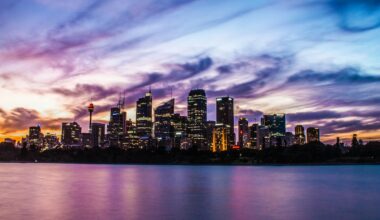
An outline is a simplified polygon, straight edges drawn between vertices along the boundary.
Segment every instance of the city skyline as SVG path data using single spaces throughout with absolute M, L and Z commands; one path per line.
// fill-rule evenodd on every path
M 0 139 L 10 137 L 19 139 L 26 134 L 29 127 L 40 124 L 45 131 L 60 134 L 61 123 L 75 120 L 86 130 L 88 126 L 88 104 L 92 98 L 95 105 L 93 121 L 107 124 L 109 119 L 109 109 L 117 103 L 120 92 L 126 91 L 126 108 L 128 117 L 135 121 L 136 101 L 146 93 L 151 84 L 153 95 L 153 109 L 173 95 L 176 101 L 176 112 L 187 116 L 187 96 L 190 89 L 201 88 L 206 90 L 208 101 L 208 120 L 215 120 L 215 97 L 230 96 L 235 99 L 235 131 L 238 118 L 245 117 L 252 123 L 255 117 L 258 123 L 263 113 L 285 113 L 287 117 L 287 131 L 294 131 L 295 124 L 320 128 L 322 141 L 334 143 L 337 136 L 344 140 L 351 140 L 353 133 L 357 133 L 363 140 L 380 139 L 379 100 L 380 67 L 378 62 L 380 41 L 378 24 L 379 4 L 373 1 L 294 1 L 286 3 L 280 1 L 228 2 L 181 0 L 158 4 L 151 1 L 127 2 L 114 1 L 70 0 L 64 4 L 49 0 L 9 1 L 0 2 L 0 72 L 2 101 L 0 105 Z M 274 13 L 279 14 L 276 18 L 269 16 Z

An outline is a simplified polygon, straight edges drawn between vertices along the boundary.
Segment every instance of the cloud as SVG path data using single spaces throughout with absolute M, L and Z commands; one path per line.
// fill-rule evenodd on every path
M 325 135 L 332 134 L 341 133 L 345 133 L 363 131 L 369 132 L 371 131 L 375 131 L 380 129 L 380 121 L 371 122 L 371 123 L 360 121 L 362 120 L 356 120 L 340 121 L 334 120 L 325 124 L 324 124 L 321 130 Z
M 56 130 L 60 129 L 62 121 L 67 119 L 60 118 L 52 119 L 39 116 L 41 115 L 36 110 L 23 108 L 15 108 L 9 112 L 3 111 L 5 110 L 0 109 L 0 126 L 2 129 L 2 134 L 8 134 L 22 130 L 26 129 L 26 126 L 33 126 L 40 125 L 46 129 Z
M 324 111 L 304 112 L 292 113 L 286 115 L 288 121 L 291 122 L 297 122 L 312 121 L 326 119 L 333 119 L 340 118 L 344 115 L 343 114 L 333 111 L 326 110 Z
M 254 98 L 258 96 L 262 96 L 264 94 L 259 90 L 267 87 L 269 81 L 273 81 L 276 77 L 288 68 L 292 63 L 292 57 L 286 56 L 277 56 L 266 54 L 256 56 L 242 62 L 237 62 L 229 64 L 221 65 L 215 69 L 222 75 L 227 73 L 231 76 L 237 75 L 238 77 L 243 72 L 247 73 L 252 76 L 256 76 L 251 80 L 247 80 L 244 82 L 239 84 L 231 82 L 229 88 L 220 90 L 212 90 L 207 93 L 214 97 L 228 95 L 243 98 Z M 207 85 L 207 81 L 202 84 Z
M 312 83 L 325 82 L 339 85 L 346 84 L 351 85 L 360 84 L 373 83 L 380 82 L 380 76 L 374 75 L 363 74 L 358 68 L 347 67 L 337 71 L 327 72 L 320 72 L 312 70 L 304 70 L 297 73 L 288 78 L 288 83 L 305 83 L 303 82 Z
M 332 0 L 328 2 L 328 6 L 335 13 L 339 16 L 338 26 L 344 31 L 355 33 L 369 31 L 380 27 L 380 1 L 376 0 Z
M 57 88 L 53 88 L 51 92 L 58 94 L 68 97 L 78 97 L 83 96 L 90 97 L 95 101 L 107 98 L 110 96 L 120 93 L 123 89 L 115 87 L 109 88 L 104 88 L 103 86 L 97 85 L 81 84 L 77 84 L 74 89 Z

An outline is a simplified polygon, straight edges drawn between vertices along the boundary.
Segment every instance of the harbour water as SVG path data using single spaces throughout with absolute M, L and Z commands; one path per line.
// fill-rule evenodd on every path
M 380 166 L 373 165 L 337 166 L 169 166 L 147 165 L 94 165 L 72 164 L 26 164 L 6 163 L 0 165 L 0 219 L 163 219 L 380 219 Z

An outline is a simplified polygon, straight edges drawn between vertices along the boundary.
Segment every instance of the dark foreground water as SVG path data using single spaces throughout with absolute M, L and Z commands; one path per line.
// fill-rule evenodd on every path
M 380 219 L 380 166 L 267 166 L 255 167 L 233 166 L 156 166 L 98 165 L 40 164 L 0 164 L 0 219 L 134 219 L 330 219 Z

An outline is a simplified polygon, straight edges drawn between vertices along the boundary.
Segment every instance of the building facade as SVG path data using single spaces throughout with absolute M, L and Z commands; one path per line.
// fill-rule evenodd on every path
M 295 144 L 301 145 L 305 144 L 305 131 L 303 126 L 301 125 L 296 125 L 295 128 L 295 133 L 294 137 L 295 141 L 294 140 Z
M 319 142 L 320 140 L 320 133 L 318 128 L 310 127 L 308 128 L 307 129 L 307 143 Z
M 219 124 L 223 124 L 227 126 L 229 130 L 229 138 L 228 136 L 229 141 L 229 145 L 231 146 L 235 144 L 234 122 L 234 99 L 228 96 L 226 97 L 221 97 L 216 99 L 216 123 Z
M 150 138 L 152 135 L 153 122 L 152 119 L 152 95 L 151 91 L 150 91 L 146 93 L 144 97 L 140 98 L 136 103 L 136 128 L 137 136 L 145 138 Z
M 81 135 L 82 129 L 80 125 L 76 122 L 71 122 L 73 123 L 62 123 L 62 130 L 61 141 L 64 146 L 80 146 L 81 144 Z
M 247 148 L 249 145 L 249 127 L 247 118 L 240 117 L 238 123 L 238 144 L 240 147 L 241 148 Z
M 189 121 L 188 128 L 188 137 L 192 140 L 193 144 L 199 146 L 199 149 L 204 150 L 208 150 L 206 134 L 207 109 L 207 100 L 205 91 L 201 89 L 197 89 L 189 91 L 188 100 L 188 123 Z
M 170 99 L 169 101 L 163 103 L 155 109 L 155 119 L 154 130 L 155 138 L 157 139 L 159 146 L 168 147 L 172 147 L 173 145 L 172 140 L 173 142 L 173 134 L 172 117 L 174 113 L 174 99 Z

